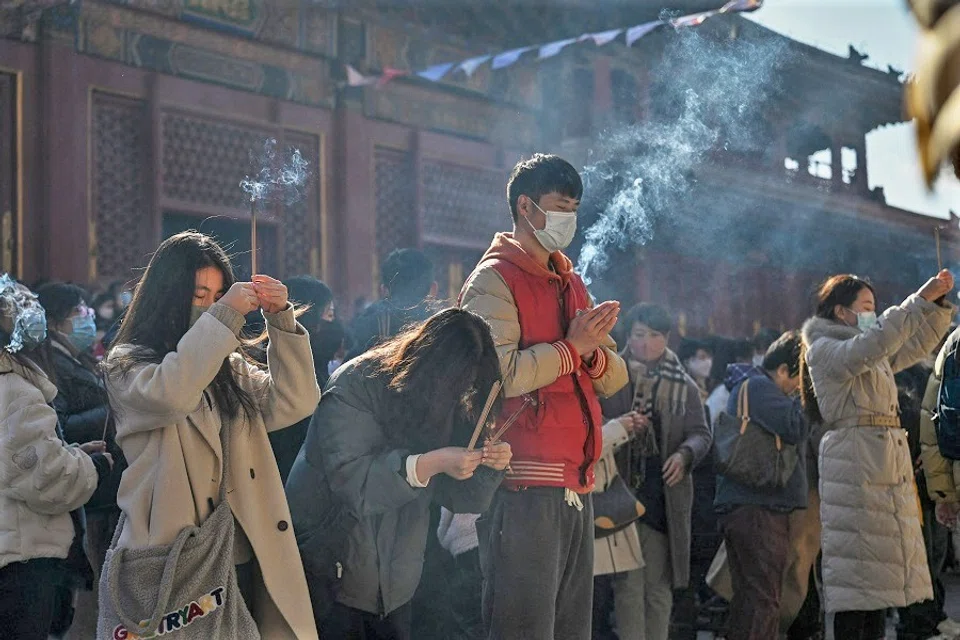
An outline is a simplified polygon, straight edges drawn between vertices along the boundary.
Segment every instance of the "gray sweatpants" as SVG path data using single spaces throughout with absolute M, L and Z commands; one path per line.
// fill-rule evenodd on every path
M 482 604 L 484 622 L 489 640 L 589 640 L 591 636 L 594 537 L 593 510 L 590 494 L 582 495 L 583 511 L 566 504 L 563 488 L 534 487 L 519 491 L 499 489 L 488 512 L 477 521 L 481 567 L 484 579 Z

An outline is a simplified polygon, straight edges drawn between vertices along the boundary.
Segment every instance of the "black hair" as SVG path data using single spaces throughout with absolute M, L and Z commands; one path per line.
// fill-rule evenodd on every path
M 517 202 L 520 196 L 525 195 L 538 203 L 544 195 L 555 192 L 567 197 L 579 200 L 582 196 L 583 190 L 582 180 L 576 169 L 568 162 L 558 156 L 536 153 L 529 159 L 518 162 L 513 169 L 507 183 L 506 192 L 511 213 L 514 223 L 518 220 Z
M 824 281 L 819 288 L 816 297 L 816 317 L 823 319 L 836 321 L 835 308 L 839 306 L 848 308 L 855 302 L 861 291 L 867 289 L 876 295 L 873 285 L 867 280 L 851 274 L 839 274 L 831 277 Z M 804 410 L 809 420 L 813 423 L 822 423 L 823 419 L 818 403 L 812 381 L 806 361 L 806 345 L 801 349 L 800 364 L 800 382 L 801 398 Z
M 664 308 L 658 305 L 650 303 L 639 303 L 628 310 L 624 320 L 624 325 L 628 336 L 633 331 L 633 326 L 637 323 L 641 323 L 660 333 L 667 334 L 672 330 L 673 324 L 673 320 L 669 312 Z
M 770 345 L 763 359 L 762 367 L 768 371 L 775 371 L 782 365 L 787 365 L 790 378 L 799 375 L 800 367 L 800 357 L 802 342 L 799 332 L 795 331 L 790 331 L 783 334 Z
M 382 416 L 383 424 L 391 426 L 388 437 L 395 445 L 419 453 L 453 444 L 466 446 L 493 383 L 501 379 L 499 362 L 489 326 L 479 315 L 460 309 L 447 309 L 378 346 L 363 356 L 372 360 L 371 373 L 384 380 L 391 393 Z M 496 415 L 496 408 L 489 415 Z
M 417 304 L 429 295 L 430 289 L 434 281 L 434 266 L 432 261 L 421 251 L 409 248 L 392 250 L 381 266 L 380 271 L 381 282 L 389 292 L 389 297 L 395 301 L 404 304 Z
M 713 350 L 712 347 L 703 341 L 689 338 L 685 338 L 681 340 L 676 353 L 678 358 L 682 362 L 686 362 L 687 360 L 696 356 L 698 351 L 703 350 L 712 354 Z
M 778 340 L 781 336 L 781 332 L 771 328 L 761 328 L 755 335 L 752 340 L 752 343 L 755 351 L 765 354 L 772 344 Z
M 136 289 L 114 342 L 117 345 L 131 345 L 133 349 L 121 355 L 113 355 L 104 362 L 104 375 L 127 375 L 137 364 L 161 362 L 166 355 L 176 350 L 178 343 L 190 327 L 196 272 L 205 267 L 216 267 L 223 276 L 223 292 L 227 291 L 236 281 L 229 257 L 214 239 L 196 231 L 186 231 L 170 237 L 161 244 L 151 259 Z M 233 420 L 242 412 L 250 419 L 259 411 L 256 399 L 241 387 L 228 357 L 223 362 L 209 389 L 219 410 Z M 254 341 L 245 341 L 240 350 L 242 355 L 247 356 L 247 348 L 265 336 L 260 336 Z
M 287 286 L 289 299 L 300 305 L 310 305 L 300 317 L 300 322 L 309 329 L 314 329 L 319 326 L 324 310 L 334 300 L 333 292 L 324 282 L 312 276 L 302 275 L 289 278 L 283 283 Z
M 74 284 L 55 282 L 50 282 L 40 287 L 37 291 L 39 302 L 45 311 L 50 324 L 60 324 L 68 318 L 77 306 L 86 299 L 87 294 L 83 288 Z
M 726 376 L 728 366 L 735 363 L 751 363 L 754 355 L 754 349 L 751 341 L 744 339 L 736 339 L 713 335 L 708 340 L 713 346 L 713 361 L 708 385 L 711 389 L 722 382 Z

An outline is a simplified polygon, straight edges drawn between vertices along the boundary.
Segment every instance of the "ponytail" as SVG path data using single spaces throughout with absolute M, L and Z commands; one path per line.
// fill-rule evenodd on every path
M 800 358 L 800 388 L 801 402 L 805 415 L 812 425 L 824 422 L 818 403 L 808 365 L 806 361 L 806 355 L 807 347 L 805 343 L 801 344 Z

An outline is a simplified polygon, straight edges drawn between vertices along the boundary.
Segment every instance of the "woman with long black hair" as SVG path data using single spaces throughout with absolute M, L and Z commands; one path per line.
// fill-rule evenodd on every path
M 821 435 L 819 455 L 824 601 L 828 613 L 835 613 L 834 636 L 846 640 L 879 640 L 885 636 L 885 610 L 934 598 L 921 529 L 919 503 L 907 435 L 901 426 L 894 374 L 928 357 L 947 332 L 955 308 L 944 300 L 955 284 L 949 271 L 942 271 L 901 304 L 890 308 L 877 318 L 875 290 L 869 282 L 853 275 L 837 275 L 827 279 L 818 292 L 816 315 L 803 325 L 800 369 L 802 402 L 811 424 L 817 425 L 814 436 Z
M 297 322 L 284 285 L 271 277 L 255 275 L 252 282 L 236 282 L 228 256 L 214 240 L 197 232 L 183 232 L 164 241 L 151 260 L 135 292 L 113 347 L 104 363 L 108 394 L 116 422 L 116 438 L 129 464 L 120 484 L 117 501 L 124 514 L 117 547 L 131 550 L 172 544 L 185 528 L 199 527 L 218 507 L 222 472 L 227 478 L 225 495 L 235 524 L 233 559 L 242 599 L 264 638 L 316 638 L 306 585 L 280 477 L 266 433 L 291 426 L 315 410 L 319 397 L 308 334 Z M 246 343 L 238 337 L 246 314 L 259 308 L 264 313 L 269 339 L 266 371 L 245 358 Z M 112 595 L 108 579 L 100 580 L 101 603 Z M 222 430 L 228 430 L 228 452 L 221 445 Z
M 481 442 L 475 451 L 466 448 L 492 386 L 500 379 L 499 363 L 488 325 L 478 316 L 467 311 L 449 308 L 341 367 L 331 378 L 310 427 L 306 441 L 287 481 L 287 491 L 323 639 L 356 638 L 402 640 L 411 637 L 411 602 L 421 578 L 429 523 L 429 506 L 435 500 L 455 513 L 481 513 L 487 509 L 512 455 L 508 443 Z M 337 568 L 333 581 L 326 580 L 332 562 Z

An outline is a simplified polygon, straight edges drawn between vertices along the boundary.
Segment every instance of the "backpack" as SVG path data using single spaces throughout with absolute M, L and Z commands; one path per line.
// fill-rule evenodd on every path
M 937 438 L 938 447 L 942 456 L 946 459 L 954 461 L 960 461 L 960 363 L 957 359 L 957 352 L 959 341 L 954 341 L 950 347 L 944 361 L 937 401 L 936 413 L 933 417 Z

